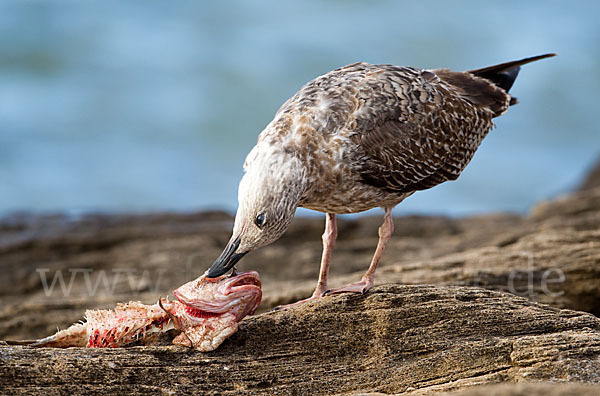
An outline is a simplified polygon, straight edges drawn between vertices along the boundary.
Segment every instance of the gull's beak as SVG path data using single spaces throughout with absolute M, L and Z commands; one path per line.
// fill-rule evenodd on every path
M 247 252 L 242 252 L 240 253 L 236 251 L 240 244 L 240 237 L 234 238 L 236 239 L 231 239 L 219 257 L 212 265 L 207 272 L 206 275 L 207 278 L 215 278 L 221 276 L 234 266 Z

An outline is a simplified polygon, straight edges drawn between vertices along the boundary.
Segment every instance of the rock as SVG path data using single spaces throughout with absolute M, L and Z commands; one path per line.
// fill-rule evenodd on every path
M 464 390 L 450 392 L 441 394 L 445 396 L 597 396 L 600 392 L 600 385 L 595 385 L 576 383 L 538 382 L 522 382 L 520 383 L 507 383 L 475 386 Z M 440 393 L 433 392 L 425 390 L 414 390 L 403 393 L 403 395 L 419 396 L 436 395 L 440 395 Z M 345 393 L 346 396 L 390 396 L 392 395 L 381 393 L 366 393 L 362 392 L 356 393 Z
M 220 253 L 231 232 L 231 216 L 217 212 L 189 214 L 120 215 L 90 214 L 75 217 L 63 215 L 43 216 L 19 215 L 0 220 L 0 265 L 4 274 L 0 279 L 0 339 L 20 339 L 41 338 L 80 319 L 86 309 L 109 308 L 122 301 L 139 300 L 150 305 L 175 288 L 202 273 Z M 467 285 L 507 291 L 558 307 L 600 314 L 600 188 L 579 192 L 537 205 L 527 218 L 506 213 L 462 218 L 407 216 L 397 218 L 395 235 L 390 241 L 377 274 L 376 283 Z M 317 279 L 321 249 L 322 219 L 297 218 L 281 241 L 247 255 L 238 266 L 240 270 L 256 269 L 262 276 L 264 297 L 260 310 L 265 311 L 277 305 L 294 301 L 311 294 Z M 334 286 L 358 279 L 366 269 L 377 241 L 376 229 L 382 218 L 375 216 L 339 221 L 339 239 L 334 252 L 330 284 Z
M 232 217 L 221 213 L 133 215 L 88 214 L 79 216 L 53 215 L 46 216 L 16 215 L 0 220 L 0 265 L 4 274 L 0 279 L 0 296 L 4 303 L 0 307 L 0 339 L 22 339 L 39 338 L 55 332 L 57 325 L 63 328 L 80 319 L 87 308 L 109 308 L 122 301 L 137 300 L 151 304 L 175 288 L 202 273 L 220 253 L 230 236 Z M 316 279 L 321 248 L 322 219 L 298 218 L 280 241 L 250 254 L 239 265 L 240 270 L 257 269 L 263 280 L 265 295 L 262 309 L 267 310 L 282 301 L 294 299 L 301 293 L 310 293 Z M 499 238 L 497 226 L 512 228 L 523 222 L 521 218 L 512 215 L 457 219 L 439 217 L 411 216 L 399 219 L 397 229 L 397 246 L 390 246 L 390 258 L 400 251 L 405 261 L 435 257 L 488 243 Z M 359 270 L 364 271 L 376 242 L 376 231 L 380 218 L 365 217 L 349 221 L 340 220 L 340 239 L 334 256 L 333 279 Z
M 486 383 L 536 381 L 558 381 L 600 383 L 600 320 L 591 314 L 554 308 L 509 294 L 471 287 L 410 286 L 387 285 L 377 287 L 365 295 L 343 295 L 333 296 L 295 308 L 250 317 L 241 322 L 240 330 L 215 352 L 204 354 L 173 346 L 136 347 L 124 349 L 94 349 L 74 348 L 63 350 L 17 346 L 0 346 L 0 387 L 9 394 L 62 393 L 90 394 L 94 393 L 179 394 L 192 393 L 233 395 L 280 394 L 284 395 L 303 394 L 319 395 L 365 393 L 442 392 Z
M 381 267 L 376 276 L 376 284 L 388 283 L 454 285 L 470 285 L 505 291 L 558 307 L 587 311 L 600 316 L 600 188 L 575 193 L 537 205 L 526 219 L 500 215 L 441 221 L 434 225 L 431 218 L 428 223 L 440 232 L 417 233 L 412 237 L 404 229 L 407 223 L 404 218 L 395 219 L 402 231 L 390 240 Z M 360 279 L 377 239 L 366 240 L 342 241 L 336 245 L 333 268 L 341 265 L 357 272 L 338 273 L 330 279 L 333 287 Z M 274 290 L 265 281 L 264 305 L 271 306 L 286 303 L 308 296 L 314 287 L 318 265 L 312 264 L 315 272 L 311 280 L 291 282 L 285 287 Z M 360 261 L 361 265 L 339 263 L 340 257 L 353 263 Z M 365 252 L 358 249 L 364 245 L 370 246 Z M 408 222 L 410 228 L 423 229 Z
M 600 315 L 600 235 L 600 231 L 579 231 L 565 230 L 561 232 L 552 230 L 536 232 L 522 237 L 510 244 L 502 246 L 490 246 L 447 255 L 432 260 L 418 261 L 407 264 L 398 264 L 385 266 L 378 275 L 378 283 L 391 283 L 416 284 L 431 283 L 441 285 L 470 285 L 505 291 L 558 307 L 578 309 Z M 360 272 L 343 278 L 342 283 L 360 277 Z
M 581 185 L 579 186 L 579 190 L 584 190 L 593 188 L 600 187 L 600 158 L 587 174 Z
M 437 216 L 404 216 L 395 219 L 396 229 L 377 272 L 375 288 L 364 296 L 350 295 L 332 296 L 296 309 L 259 315 L 242 321 L 240 332 L 211 354 L 192 353 L 172 346 L 166 337 L 157 346 L 112 350 L 70 349 L 37 349 L 0 343 L 0 390 L 24 394 L 70 393 L 83 394 L 102 393 L 311 394 L 400 394 L 429 395 L 466 389 L 464 394 L 550 395 L 597 394 L 597 388 L 574 385 L 558 386 L 556 382 L 600 383 L 600 328 L 596 316 L 600 316 L 600 187 L 592 175 L 580 190 L 536 205 L 527 216 L 500 213 L 460 218 Z M 219 212 L 196 213 L 44 215 L 17 214 L 0 219 L 0 340 L 16 340 L 41 338 L 80 319 L 86 309 L 113 307 L 116 302 L 139 300 L 150 305 L 178 286 L 200 275 L 217 257 L 231 234 L 232 216 Z M 263 282 L 262 311 L 310 295 L 316 282 L 321 251 L 322 218 L 297 218 L 281 240 L 246 256 L 237 269 L 259 271 Z M 367 267 L 375 247 L 381 215 L 339 220 L 339 237 L 333 259 L 330 283 L 332 287 L 359 279 Z M 553 384 L 520 384 L 527 381 L 549 381 Z
M 445 395 L 460 396 L 595 396 L 600 394 L 600 385 L 589 385 L 569 383 L 556 383 L 539 382 L 535 383 L 521 383 L 513 384 L 509 383 L 489 385 L 475 387 L 471 389 L 448 393 Z

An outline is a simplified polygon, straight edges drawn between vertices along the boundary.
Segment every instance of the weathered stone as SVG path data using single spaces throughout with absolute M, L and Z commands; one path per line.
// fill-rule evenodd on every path
M 480 386 L 465 390 L 449 393 L 446 395 L 459 396 L 597 396 L 600 392 L 600 385 L 592 385 L 569 383 L 558 383 L 538 382 L 536 383 L 523 383 L 511 384 L 511 383 Z
M 134 393 L 155 394 L 192 392 L 210 394 L 436 394 L 468 388 L 472 394 L 542 395 L 595 394 L 596 388 L 535 384 L 479 388 L 474 385 L 536 381 L 599 383 L 600 341 L 598 319 L 586 313 L 560 309 L 567 308 L 600 315 L 600 186 L 589 182 L 580 191 L 536 205 L 528 216 L 497 214 L 459 218 L 436 216 L 408 216 L 396 218 L 396 231 L 388 246 L 376 277 L 376 288 L 364 296 L 351 295 L 333 296 L 296 309 L 260 315 L 243 321 L 240 332 L 212 354 L 191 353 L 168 345 L 171 340 L 163 339 L 162 345 L 115 350 L 45 349 L 0 345 L 0 392 L 27 394 L 115 394 Z M 88 214 L 79 216 L 18 214 L 0 220 L 0 340 L 41 338 L 80 319 L 86 309 L 113 307 L 116 302 L 138 300 L 150 304 L 204 271 L 220 253 L 231 232 L 232 216 L 218 212 L 186 214 L 169 213 L 145 215 Z M 297 218 L 281 241 L 247 255 L 237 268 L 258 270 L 263 282 L 262 311 L 308 296 L 314 288 L 319 266 L 323 220 L 312 218 Z M 381 216 L 339 220 L 339 238 L 333 258 L 330 287 L 359 279 L 368 266 L 375 245 Z M 57 277 L 53 291 L 48 290 L 57 275 L 64 276 L 64 291 Z
M 506 291 L 557 307 L 581 310 L 600 315 L 600 188 L 577 193 L 537 205 L 528 218 L 518 219 L 508 216 L 495 216 L 450 220 L 436 224 L 441 234 L 426 233 L 417 237 L 397 236 L 390 241 L 381 268 L 377 273 L 376 284 L 391 283 L 411 284 L 470 285 Z M 330 282 L 333 287 L 360 278 L 369 259 L 370 249 L 363 254 L 356 245 L 374 246 L 377 240 L 340 242 L 336 248 L 333 266 L 351 267 L 337 257 L 342 254 L 344 260 L 362 262 L 362 268 L 351 266 L 356 272 L 348 274 L 337 273 Z M 311 295 L 318 265 L 314 264 L 315 273 L 310 280 L 289 282 L 286 287 L 272 288 L 266 281 L 264 305 L 268 306 L 285 303 Z M 395 221 L 401 228 L 404 219 L 400 218 Z M 355 258 L 350 257 L 349 252 L 354 252 Z
M 64 350 L 0 346 L 0 387 L 10 394 L 42 392 L 180 394 L 192 392 L 204 394 L 301 394 L 322 395 L 356 392 L 402 393 L 413 390 L 442 391 L 485 383 L 544 380 L 600 383 L 600 320 L 590 314 L 553 308 L 511 295 L 477 288 L 385 285 L 375 288 L 366 295 L 337 295 L 298 307 L 251 317 L 242 322 L 239 332 L 228 340 L 215 352 L 204 354 L 172 346 L 138 347 L 123 349 L 95 349 L 73 348 Z
M 579 190 L 584 190 L 593 188 L 600 187 L 600 159 L 598 159 L 587 174 L 585 178 L 579 187 Z
M 573 383 L 549 382 L 522 382 L 520 383 L 506 383 L 474 386 L 463 390 L 441 393 L 429 390 L 416 390 L 403 393 L 403 395 L 418 396 L 440 395 L 445 396 L 597 396 L 600 392 L 600 385 Z M 345 396 L 394 396 L 392 395 L 376 392 L 352 392 L 343 394 Z M 342 396 L 341 393 L 335 396 Z

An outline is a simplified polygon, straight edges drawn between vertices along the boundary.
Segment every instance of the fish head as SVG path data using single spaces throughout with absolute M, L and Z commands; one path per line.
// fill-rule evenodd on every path
M 209 278 L 202 276 L 181 286 L 172 292 L 184 308 L 180 314 L 193 323 L 202 321 L 209 317 L 215 317 L 227 314 L 233 315 L 236 321 L 240 321 L 243 317 L 253 314 L 261 302 L 262 294 L 260 278 L 256 270 L 242 273 L 235 273 L 229 276 L 224 275 L 217 278 Z
M 247 315 L 253 314 L 259 306 L 262 297 L 261 282 L 257 272 L 248 272 L 215 278 L 208 278 L 204 276 L 183 285 L 173 292 L 177 300 L 172 302 L 173 311 L 165 309 L 174 325 L 181 333 L 173 339 L 173 344 L 186 346 L 205 352 L 214 350 L 228 337 L 237 331 L 239 322 Z

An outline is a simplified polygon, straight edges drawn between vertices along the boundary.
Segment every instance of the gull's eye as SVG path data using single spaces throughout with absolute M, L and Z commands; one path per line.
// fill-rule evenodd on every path
M 265 214 L 261 213 L 256 217 L 255 222 L 255 224 L 260 228 L 261 228 L 265 225 L 266 221 L 266 219 Z

